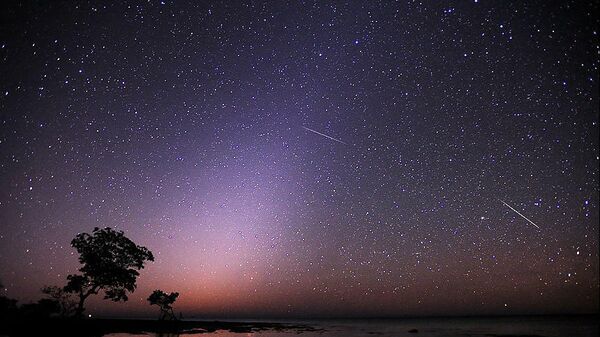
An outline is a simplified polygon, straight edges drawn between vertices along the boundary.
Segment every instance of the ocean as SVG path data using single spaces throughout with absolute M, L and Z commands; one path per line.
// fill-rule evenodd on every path
M 212 333 L 190 334 L 181 334 L 182 337 L 193 336 L 218 336 L 222 337 L 259 336 L 272 337 L 291 336 L 310 337 L 314 336 L 325 337 L 386 336 L 403 337 L 514 337 L 599 337 L 599 325 L 597 321 L 598 316 L 525 316 L 523 317 L 500 317 L 438 318 L 369 319 L 306 320 L 236 320 L 246 322 L 259 321 L 307 325 L 320 330 L 314 331 L 299 331 L 295 330 L 285 331 L 261 331 L 249 333 L 240 333 L 221 330 Z M 113 333 L 104 337 L 144 337 L 179 337 L 179 334 L 164 334 L 150 333 L 139 335 Z

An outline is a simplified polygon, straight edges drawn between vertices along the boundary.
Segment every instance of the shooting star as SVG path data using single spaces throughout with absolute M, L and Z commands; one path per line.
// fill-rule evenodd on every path
M 508 204 L 502 200 L 501 199 L 497 199 L 500 201 L 506 206 L 515 212 L 530 223 L 537 228 L 539 229 L 541 228 L 532 221 L 519 212 L 514 208 L 512 207 Z
M 341 143 L 345 145 L 349 145 L 348 144 L 338 139 L 331 137 L 327 135 L 314 130 L 307 127 L 301 126 L 306 130 L 312 132 L 327 138 L 337 142 Z

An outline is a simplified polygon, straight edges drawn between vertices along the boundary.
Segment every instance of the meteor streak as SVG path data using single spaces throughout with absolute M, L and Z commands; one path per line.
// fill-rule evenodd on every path
M 501 199 L 497 199 L 500 201 L 506 206 L 515 212 L 530 223 L 537 228 L 539 229 L 541 228 L 532 221 L 519 212 L 514 208 L 512 207 L 508 204 L 502 200 Z
M 312 132 L 325 137 L 334 141 L 341 143 L 345 145 L 349 145 L 348 144 L 338 139 L 331 137 L 327 135 L 314 130 L 307 127 L 301 126 L 306 130 Z

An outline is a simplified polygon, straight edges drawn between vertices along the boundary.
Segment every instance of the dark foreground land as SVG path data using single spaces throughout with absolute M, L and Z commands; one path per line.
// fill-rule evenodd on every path
M 57 319 L 40 319 L 42 320 L 3 322 L 0 326 L 0 335 L 15 337 L 20 336 L 65 336 L 98 337 L 111 333 L 129 333 L 136 334 L 145 332 L 187 334 L 193 334 L 214 332 L 218 330 L 224 330 L 241 333 L 249 333 L 268 330 L 277 331 L 302 332 L 319 330 L 309 326 L 279 323 L 245 322 L 199 321 L 162 321 L 118 319 L 87 319 L 79 320 Z

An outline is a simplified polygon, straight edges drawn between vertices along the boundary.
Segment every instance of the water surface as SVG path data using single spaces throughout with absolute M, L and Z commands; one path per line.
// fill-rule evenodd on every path
M 169 334 L 149 333 L 137 335 L 118 333 L 105 335 L 105 337 L 130 337 L 134 336 L 143 337 L 164 337 L 211 336 L 230 337 L 253 336 L 276 337 L 291 336 L 310 337 L 314 336 L 325 337 L 385 336 L 428 337 L 526 337 L 597 337 L 599 333 L 598 324 L 593 317 L 503 317 L 501 318 L 438 318 L 416 319 L 369 319 L 347 320 L 301 320 L 275 321 L 279 323 L 302 324 L 322 329 L 323 331 L 310 331 L 304 332 L 292 331 L 262 331 L 251 333 L 238 333 L 221 330 L 212 333 L 192 334 Z

